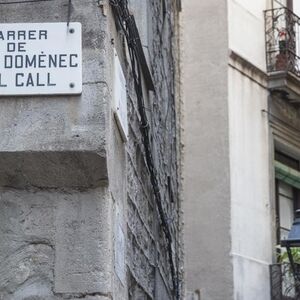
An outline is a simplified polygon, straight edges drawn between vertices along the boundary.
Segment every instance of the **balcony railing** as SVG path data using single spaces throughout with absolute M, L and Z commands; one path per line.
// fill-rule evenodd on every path
M 286 7 L 274 9 L 265 11 L 265 24 L 266 46 L 266 50 L 267 70 L 269 73 L 273 72 L 282 71 L 291 72 L 300 78 L 300 18 Z
M 278 264 L 270 265 L 270 269 L 271 291 L 271 300 L 300 300 L 300 281 L 295 279 L 291 270 L 291 265 L 287 263 Z

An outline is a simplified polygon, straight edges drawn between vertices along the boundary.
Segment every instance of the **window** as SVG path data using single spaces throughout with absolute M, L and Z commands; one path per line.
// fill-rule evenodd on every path
M 286 238 L 291 228 L 294 218 L 294 212 L 298 209 L 300 209 L 300 182 L 299 161 L 292 158 L 280 152 L 275 152 L 275 165 L 276 187 L 276 202 L 277 236 L 277 243 L 279 244 L 281 240 Z
M 292 186 L 291 186 L 287 184 L 282 181 L 278 180 L 277 186 L 278 192 L 277 190 L 278 195 L 279 215 L 280 224 L 279 229 L 279 236 L 280 240 L 287 238 L 288 232 L 290 231 L 293 220 L 294 210 L 294 205 L 293 190 Z

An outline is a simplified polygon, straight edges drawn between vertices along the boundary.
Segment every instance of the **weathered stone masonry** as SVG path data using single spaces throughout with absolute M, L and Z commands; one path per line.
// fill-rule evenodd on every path
M 0 300 L 67 299 L 175 299 L 166 237 L 161 227 L 161 222 L 146 163 L 136 96 L 126 42 L 122 31 L 117 25 L 109 1 L 85 0 L 72 0 L 71 21 L 81 22 L 83 30 L 83 92 L 81 96 L 16 97 L 0 97 L 0 109 L 0 296 Z M 180 259 L 178 173 L 179 141 L 178 124 L 179 112 L 175 110 L 179 95 L 176 83 L 178 79 L 178 7 L 175 1 L 145 1 L 130 1 L 130 8 L 136 20 L 155 90 L 150 92 L 145 82 L 143 94 L 150 128 L 152 152 L 165 214 L 172 234 L 172 260 L 176 269 L 176 282 L 178 282 Z M 27 22 L 67 22 L 69 0 L 47 1 L 0 5 L 0 23 Z M 127 95 L 129 134 L 127 143 L 123 142 L 114 118 L 112 107 L 113 81 L 113 48 L 117 50 L 127 82 Z M 125 257 L 124 265 L 120 264 L 123 253 Z M 148 20 L 143 20 L 142 10 Z M 126 241 L 122 249 L 122 237 Z
M 177 54 L 173 46 L 177 31 L 173 29 L 177 19 L 177 10 L 175 1 L 165 1 L 163 7 L 161 1 L 131 1 L 133 11 L 138 11 L 136 19 L 138 26 L 144 22 L 150 24 L 148 30 L 143 30 L 142 42 L 149 56 L 149 60 L 155 88 L 155 92 L 150 92 L 144 95 L 150 126 L 155 164 L 158 174 L 160 189 L 164 203 L 163 208 L 167 214 L 174 241 L 174 252 L 178 251 L 177 246 L 179 242 L 177 233 L 179 206 L 178 207 L 177 146 L 178 140 L 175 110 L 175 69 L 177 68 L 175 58 Z M 129 107 L 130 136 L 128 146 L 128 207 L 129 217 L 128 232 L 129 242 L 128 249 L 130 258 L 135 251 L 137 255 L 130 260 L 129 267 L 133 282 L 134 292 L 141 287 L 145 290 L 137 292 L 142 295 L 159 299 L 166 299 L 171 292 L 172 282 L 170 267 L 168 261 L 167 242 L 160 226 L 160 221 L 151 190 L 151 186 L 143 152 L 143 147 L 139 130 L 140 122 L 137 111 L 136 97 L 134 88 L 130 88 Z M 146 269 L 141 274 L 135 270 Z M 131 217 L 138 214 L 138 218 Z M 137 265 L 138 262 L 145 267 Z M 141 279 L 137 281 L 141 275 Z

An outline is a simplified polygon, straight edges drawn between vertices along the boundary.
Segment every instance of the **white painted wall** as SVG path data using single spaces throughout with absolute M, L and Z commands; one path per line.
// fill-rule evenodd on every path
M 300 17 L 300 1 L 298 0 L 294 0 L 293 3 L 293 9 L 294 13 Z
M 229 28 L 229 48 L 236 52 L 243 57 L 261 69 L 266 70 L 265 53 L 265 45 L 264 10 L 271 8 L 271 0 L 228 0 Z
M 184 121 L 184 180 L 183 184 L 184 194 L 183 208 L 184 212 L 185 274 L 186 288 L 190 295 L 200 295 L 200 300 L 233 300 L 233 277 L 232 262 L 230 256 L 231 245 L 230 232 L 230 190 L 229 157 L 229 143 L 227 91 L 228 85 L 227 72 L 228 68 L 227 9 L 225 0 L 212 0 L 208 1 L 188 0 L 183 2 L 183 65 Z
M 273 228 L 270 170 L 269 160 L 273 150 L 269 148 L 268 118 L 261 110 L 267 110 L 268 92 L 264 87 L 267 83 L 237 61 L 231 62 L 227 54 L 232 50 L 257 67 L 265 71 L 265 47 L 264 10 L 271 7 L 271 0 L 228 0 L 222 7 L 217 0 L 210 1 L 189 0 L 183 3 L 184 48 L 183 77 L 185 119 L 184 130 L 185 151 L 184 166 L 184 198 L 186 265 L 186 287 L 192 293 L 199 290 L 203 300 L 270 300 L 269 266 L 272 262 L 273 248 Z M 228 9 L 228 17 L 223 15 L 224 9 Z M 229 41 L 226 32 L 229 25 Z M 241 70 L 233 69 L 230 63 Z M 228 88 L 224 88 L 224 80 Z M 229 137 L 229 153 L 227 147 Z M 226 227 L 229 221 L 230 228 Z
M 236 300 L 270 300 L 269 279 L 269 266 L 272 262 L 272 225 L 270 196 L 269 161 L 269 142 L 268 122 L 267 117 L 261 110 L 267 109 L 268 92 L 264 88 L 230 67 L 229 72 L 229 115 L 230 149 L 231 199 L 231 219 L 232 255 L 234 270 L 234 291 Z
M 273 247 L 272 206 L 270 195 L 270 174 L 269 157 L 273 150 L 269 148 L 269 137 L 267 116 L 261 110 L 267 110 L 268 91 L 252 79 L 257 79 L 253 73 L 249 73 L 251 79 L 240 72 L 229 67 L 229 117 L 230 141 L 231 206 L 232 254 L 234 272 L 234 296 L 236 300 L 270 300 L 269 266 L 272 262 Z M 229 28 L 229 48 L 261 70 L 266 72 L 265 51 L 265 31 L 264 10 L 272 8 L 270 0 L 228 0 Z M 247 72 L 241 65 L 241 70 Z M 261 81 L 262 85 L 267 84 Z

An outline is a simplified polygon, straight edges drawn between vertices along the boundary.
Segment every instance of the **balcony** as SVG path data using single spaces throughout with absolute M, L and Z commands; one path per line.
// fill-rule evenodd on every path
M 290 264 L 286 263 L 276 264 L 270 265 L 270 272 L 271 294 L 271 300 L 300 300 L 300 280 L 295 280 L 292 274 Z
M 268 78 L 268 87 L 271 92 L 275 92 L 292 102 L 300 102 L 300 18 L 290 10 L 284 7 L 265 11 L 265 25 L 266 55 Z

